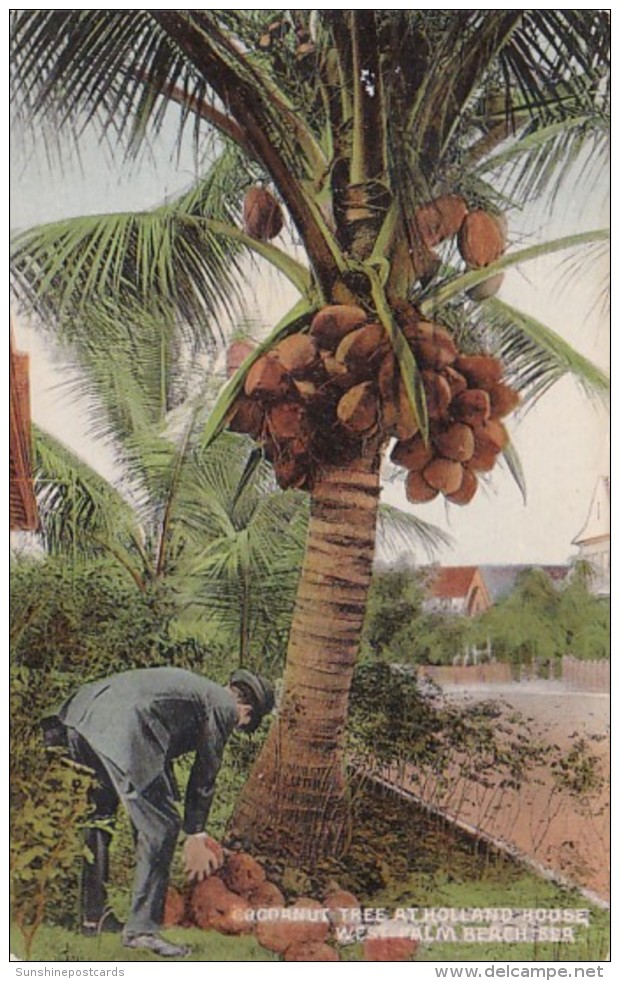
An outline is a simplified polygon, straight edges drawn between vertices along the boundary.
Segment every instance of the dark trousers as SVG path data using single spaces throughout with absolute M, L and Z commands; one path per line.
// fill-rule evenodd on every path
M 97 754 L 83 737 L 74 730 L 68 729 L 69 752 L 71 759 L 94 770 L 96 782 L 91 792 L 91 800 L 94 805 L 94 819 L 113 821 L 120 801 L 127 810 L 133 830 L 136 847 L 136 867 L 130 915 L 125 928 L 127 934 L 151 933 L 157 931 L 162 923 L 171 863 L 182 820 L 175 806 L 173 787 L 165 770 L 141 791 L 133 787 L 125 774 L 111 761 Z M 86 843 L 93 855 L 93 862 L 83 862 L 82 887 L 82 910 L 84 921 L 99 922 L 104 914 L 106 902 L 106 884 L 108 880 L 110 832 L 100 828 L 90 828 L 86 833 Z

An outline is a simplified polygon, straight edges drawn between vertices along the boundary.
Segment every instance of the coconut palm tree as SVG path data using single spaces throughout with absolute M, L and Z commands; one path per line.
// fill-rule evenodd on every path
M 118 133 L 135 152 L 176 107 L 180 133 L 191 120 L 196 145 L 214 154 L 204 181 L 173 207 L 137 216 L 106 216 L 41 230 L 18 240 L 15 255 L 16 280 L 36 301 L 39 311 L 86 329 L 88 304 L 112 298 L 182 319 L 187 327 L 213 322 L 241 297 L 240 265 L 250 253 L 274 265 L 297 289 L 301 299 L 236 373 L 210 416 L 202 437 L 209 442 L 229 423 L 254 432 L 282 482 L 304 487 L 310 495 L 310 524 L 290 637 L 281 708 L 236 812 L 236 830 L 251 840 L 312 858 L 346 846 L 348 821 L 343 749 L 347 702 L 359 643 L 375 545 L 381 462 L 393 435 L 400 437 L 394 461 L 407 464 L 408 497 L 417 502 L 441 492 L 465 504 L 501 449 L 516 478 L 521 479 L 517 457 L 498 416 L 516 401 L 537 397 L 558 377 L 572 371 L 592 392 L 604 391 L 607 379 L 545 326 L 492 295 L 505 268 L 560 249 L 601 247 L 608 234 L 603 229 L 519 249 L 510 248 L 500 215 L 540 194 L 550 196 L 583 150 L 595 165 L 606 134 L 608 107 L 609 24 L 607 11 L 537 10 L 284 11 L 38 10 L 17 12 L 13 22 L 15 93 L 21 115 L 50 130 L 96 123 L 109 138 Z M 281 227 L 283 207 L 307 260 L 274 241 Z M 444 434 L 447 423 L 468 426 L 456 433 L 469 447 Z M 294 378 L 305 348 L 305 377 Z M 306 340 L 281 346 L 293 334 Z

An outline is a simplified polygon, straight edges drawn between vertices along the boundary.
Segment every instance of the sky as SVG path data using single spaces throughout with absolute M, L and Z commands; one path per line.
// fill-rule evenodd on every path
M 597 406 L 567 377 L 530 410 L 511 416 L 508 427 L 524 468 L 527 486 L 526 503 L 508 471 L 498 466 L 468 507 L 446 506 L 442 498 L 415 508 L 418 515 L 447 531 L 453 540 L 450 548 L 442 548 L 434 557 L 445 564 L 509 563 L 563 563 L 576 553 L 572 541 L 584 525 L 597 477 L 609 474 L 609 422 L 607 410 Z M 141 165 L 114 162 L 91 134 L 82 142 L 81 161 L 49 162 L 40 143 L 27 141 L 15 130 L 11 148 L 11 229 L 19 229 L 73 215 L 149 208 L 187 188 L 196 174 L 196 160 L 188 142 L 176 156 L 170 131 Z M 507 274 L 499 297 L 549 325 L 604 370 L 609 371 L 609 323 L 596 302 L 600 289 L 599 272 L 580 278 L 556 256 L 537 260 Z M 85 409 L 69 397 L 60 359 L 22 317 L 14 323 L 18 347 L 31 353 L 31 394 L 33 418 L 107 476 L 115 476 L 112 451 L 90 439 Z M 510 215 L 510 236 L 517 247 L 577 231 L 608 226 L 609 208 L 605 186 L 585 188 L 575 174 L 558 198 L 550 222 L 535 204 L 519 215 Z M 295 292 L 268 268 L 250 285 L 250 315 L 269 330 L 295 300 Z M 383 500 L 411 511 L 400 482 L 384 481 Z M 427 561 L 424 553 L 415 552 L 415 561 Z

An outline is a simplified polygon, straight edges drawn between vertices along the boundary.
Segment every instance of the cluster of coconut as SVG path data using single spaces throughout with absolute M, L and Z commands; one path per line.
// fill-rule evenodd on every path
M 335 886 L 327 891 L 322 902 L 304 896 L 289 904 L 276 884 L 268 880 L 264 867 L 248 853 L 232 852 L 227 854 L 223 866 L 219 871 L 193 886 L 186 896 L 173 887 L 168 888 L 163 926 L 195 926 L 233 936 L 253 934 L 263 947 L 282 956 L 285 961 L 339 961 L 339 953 L 332 943 L 335 929 L 347 921 L 348 911 L 360 909 L 360 903 L 354 895 Z M 369 938 L 364 941 L 364 955 L 367 960 L 405 959 L 413 953 L 416 945 L 412 942 L 403 946 L 402 938 Z
M 248 434 L 263 446 L 281 487 L 310 488 L 320 466 L 347 462 L 360 453 L 365 440 L 377 437 L 397 440 L 390 459 L 409 471 L 405 487 L 410 502 L 427 502 L 442 492 L 452 503 L 467 504 L 477 489 L 476 472 L 491 470 L 508 437 L 500 420 L 518 405 L 518 394 L 502 381 L 502 364 L 492 356 L 461 356 L 450 333 L 443 326 L 423 320 L 412 306 L 403 303 L 393 312 L 420 368 L 430 423 L 430 440 L 422 437 L 389 339 L 382 325 L 371 321 L 362 307 L 343 305 L 326 306 L 315 315 L 307 332 L 287 337 L 255 361 L 246 376 L 244 389 L 234 404 L 227 424 L 232 431 Z
M 450 335 L 440 327 L 413 322 L 410 328 L 413 350 L 422 366 L 434 361 L 434 367 L 422 368 L 429 420 L 429 439 L 425 440 L 420 433 L 398 439 L 392 450 L 390 458 L 393 463 L 407 470 L 405 489 L 408 500 L 415 504 L 431 501 L 441 492 L 450 503 L 465 505 L 471 501 L 478 489 L 478 474 L 492 470 L 500 453 L 509 441 L 502 419 L 515 409 L 519 402 L 518 393 L 503 381 L 503 365 L 497 358 L 489 355 L 465 355 L 458 352 Z
M 434 249 L 445 240 L 456 236 L 458 248 L 468 270 L 481 269 L 498 260 L 504 253 L 507 241 L 505 220 L 503 216 L 492 214 L 482 209 L 470 210 L 462 196 L 449 194 L 437 198 L 417 209 L 414 216 L 414 223 L 430 254 L 429 263 L 436 269 L 440 263 Z M 502 285 L 504 274 L 498 273 L 468 291 L 469 298 L 480 301 L 495 295 Z

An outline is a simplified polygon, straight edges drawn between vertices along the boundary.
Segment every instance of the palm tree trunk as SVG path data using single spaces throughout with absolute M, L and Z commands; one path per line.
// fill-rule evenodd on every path
M 380 453 L 375 443 L 353 466 L 324 470 L 313 491 L 307 546 L 291 630 L 281 703 L 270 733 L 241 796 L 232 824 L 232 833 L 257 848 L 268 844 L 270 849 L 305 861 L 340 853 L 346 848 L 350 825 L 344 765 L 345 733 L 349 692 L 359 647 L 374 554 L 379 488 Z

